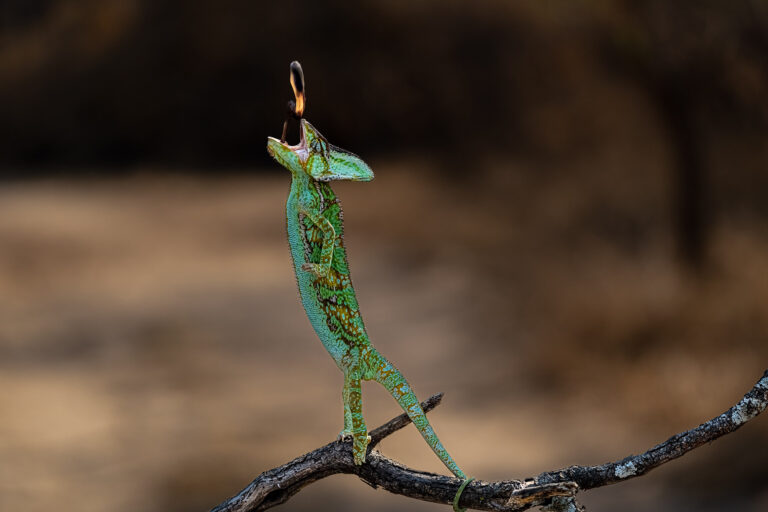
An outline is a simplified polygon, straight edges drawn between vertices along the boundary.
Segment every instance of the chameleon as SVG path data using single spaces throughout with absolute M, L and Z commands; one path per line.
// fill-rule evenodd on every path
M 304 104 L 302 73 L 297 87 L 293 73 L 290 80 L 298 101 L 289 103 L 289 108 L 299 119 L 300 142 L 293 146 L 285 142 L 285 125 L 282 140 L 268 137 L 267 150 L 274 159 L 291 173 L 291 183 L 286 205 L 287 234 L 301 301 L 314 330 L 344 376 L 342 395 L 344 418 L 340 439 L 352 439 L 353 458 L 356 465 L 364 464 L 370 440 L 362 412 L 361 380 L 375 380 L 386 389 L 410 418 L 426 442 L 447 468 L 457 477 L 465 480 L 454 499 L 454 509 L 458 510 L 458 498 L 469 480 L 446 450 L 430 424 L 412 388 L 400 371 L 373 347 L 365 328 L 351 278 L 344 241 L 343 215 L 340 201 L 329 183 L 338 180 L 369 181 L 375 178 L 371 168 L 357 155 L 330 144 L 324 136 L 304 118 L 295 106 Z

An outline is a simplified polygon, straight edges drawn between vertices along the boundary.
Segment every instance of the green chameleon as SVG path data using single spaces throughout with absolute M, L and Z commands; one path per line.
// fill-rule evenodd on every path
M 470 480 L 449 455 L 431 426 L 415 394 L 402 374 L 372 346 L 365 329 L 352 283 L 343 240 L 342 212 L 340 202 L 328 182 L 334 180 L 371 181 L 374 176 L 368 165 L 355 155 L 332 145 L 306 119 L 300 119 L 300 143 L 291 145 L 269 136 L 267 147 L 269 154 L 291 173 L 292 181 L 286 207 L 288 237 L 302 303 L 312 325 L 321 341 L 344 375 L 343 395 L 344 427 L 339 437 L 352 437 L 354 464 L 364 464 L 370 439 L 362 413 L 361 380 L 375 380 L 384 386 L 407 414 L 429 446 L 455 476 L 465 480 L 457 493 L 453 508 L 457 508 L 459 495 Z M 297 95 L 298 103 L 303 107 L 303 95 Z

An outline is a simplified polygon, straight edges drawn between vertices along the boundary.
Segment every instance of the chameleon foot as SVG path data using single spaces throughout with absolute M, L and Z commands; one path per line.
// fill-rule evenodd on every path
M 469 477 L 462 483 L 457 491 L 453 501 L 453 508 L 454 512 L 466 512 L 466 509 L 459 508 L 458 504 L 460 499 L 461 495 L 466 487 L 475 477 Z
M 344 442 L 346 441 L 350 441 L 353 439 L 354 435 L 352 431 L 344 430 L 342 430 L 338 435 L 337 440 Z
M 366 459 L 367 447 L 371 440 L 371 437 L 367 435 L 364 431 L 362 435 L 356 434 L 353 439 L 353 449 L 354 463 L 357 465 L 362 465 Z

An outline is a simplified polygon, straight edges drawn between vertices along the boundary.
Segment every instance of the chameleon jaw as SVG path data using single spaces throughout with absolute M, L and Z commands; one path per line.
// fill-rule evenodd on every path
M 267 152 L 282 165 L 290 170 L 289 164 L 283 156 L 284 151 L 294 153 L 302 166 L 305 164 L 309 156 L 309 151 L 307 147 L 306 138 L 304 132 L 303 125 L 300 134 L 300 140 L 298 144 L 294 145 L 290 145 L 274 137 L 268 137 Z

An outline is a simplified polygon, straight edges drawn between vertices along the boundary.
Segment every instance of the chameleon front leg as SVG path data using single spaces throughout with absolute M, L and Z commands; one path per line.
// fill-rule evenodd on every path
M 344 399 L 345 403 L 345 433 L 351 434 L 353 439 L 353 449 L 354 463 L 360 465 L 364 463 L 366 458 L 367 447 L 371 440 L 371 437 L 367 435 L 367 428 L 362 413 L 362 395 L 359 371 L 345 371 Z M 347 410 L 349 411 L 350 429 L 347 431 Z
M 324 278 L 328 276 L 331 266 L 336 239 L 335 229 L 329 220 L 319 212 L 307 208 L 302 211 L 311 221 L 319 227 L 323 234 L 323 240 L 321 248 L 321 255 L 319 263 L 306 263 L 302 264 L 301 269 L 305 271 L 311 272 L 318 277 Z

